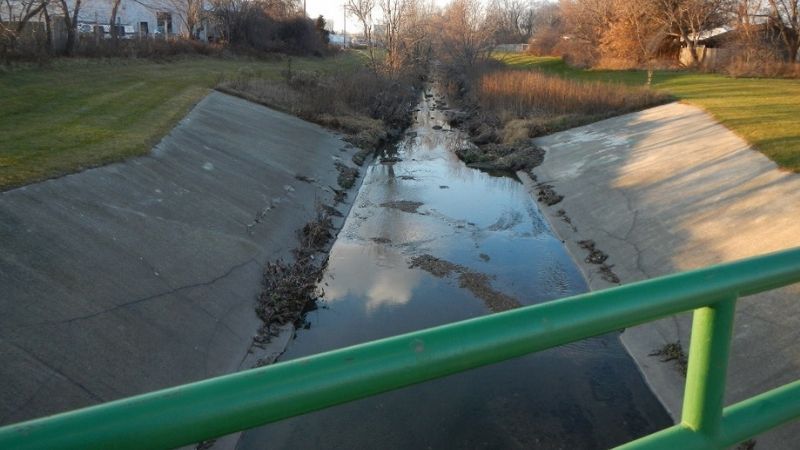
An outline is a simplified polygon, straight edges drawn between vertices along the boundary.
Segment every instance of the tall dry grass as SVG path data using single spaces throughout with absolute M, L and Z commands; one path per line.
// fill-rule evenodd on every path
M 662 93 L 643 87 L 634 87 L 617 84 L 597 82 L 584 82 L 549 76 L 533 71 L 497 71 L 483 74 L 479 81 L 477 94 L 481 105 L 498 113 L 509 114 L 519 117 L 537 116 L 580 115 L 606 117 L 638 110 L 669 101 L 669 97 Z
M 410 123 L 412 110 L 419 97 L 419 78 L 408 74 L 391 78 L 365 69 L 345 71 L 328 74 L 313 72 L 285 70 L 282 79 L 267 78 L 259 74 L 244 72 L 222 80 L 217 85 L 218 90 L 278 109 L 330 128 L 339 130 L 349 135 L 348 140 L 363 149 L 374 149 L 398 136 Z
M 411 75 L 392 78 L 363 69 L 355 71 L 343 71 L 330 74 L 302 71 L 283 71 L 281 80 L 266 78 L 259 74 L 244 72 L 222 80 L 217 84 L 217 89 L 294 114 L 309 120 L 314 120 L 321 115 L 361 115 L 384 122 L 388 127 L 405 128 L 410 120 L 410 111 L 418 100 L 418 80 Z

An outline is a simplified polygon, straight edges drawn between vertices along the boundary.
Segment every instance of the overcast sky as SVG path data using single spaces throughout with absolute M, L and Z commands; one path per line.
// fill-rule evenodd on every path
M 339 33 L 342 29 L 344 14 L 343 7 L 345 0 L 306 0 L 306 7 L 308 16 L 314 18 L 322 14 L 328 20 L 333 20 L 333 28 Z M 347 17 L 347 26 L 348 34 L 352 32 L 358 32 L 360 27 L 353 17 Z M 437 5 L 443 5 L 450 0 L 436 0 Z

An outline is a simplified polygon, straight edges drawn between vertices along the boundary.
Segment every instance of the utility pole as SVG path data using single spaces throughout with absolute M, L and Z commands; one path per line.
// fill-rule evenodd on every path
M 347 3 L 343 4 L 343 48 L 347 48 L 347 34 L 346 30 L 347 10 Z
M 303 7 L 304 17 L 308 17 L 307 14 L 306 4 L 306 0 L 303 0 Z

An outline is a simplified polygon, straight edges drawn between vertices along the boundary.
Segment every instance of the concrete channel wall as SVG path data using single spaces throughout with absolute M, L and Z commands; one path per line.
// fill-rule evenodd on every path
M 295 231 L 314 216 L 316 202 L 330 203 L 337 176 L 334 161 L 348 163 L 356 150 L 323 128 L 243 100 L 215 92 L 208 95 L 149 155 L 0 193 L 0 425 L 235 371 L 253 364 L 247 350 L 260 323 L 253 311 L 265 261 L 289 255 L 296 242 Z
M 800 246 L 800 176 L 781 169 L 699 108 L 683 104 L 673 103 L 544 137 L 535 141 L 547 151 L 544 163 L 534 171 L 539 182 L 552 184 L 564 201 L 543 209 L 583 270 L 593 290 L 612 287 L 597 267 L 584 261 L 588 253 L 577 242 L 591 238 L 599 249 L 609 255 L 607 263 L 622 282 L 626 283 Z M 729 370 L 726 399 L 727 405 L 800 378 L 800 286 L 794 286 L 739 300 Z M 621 338 L 657 394 L 674 418 L 679 419 L 685 378 L 672 362 L 664 362 L 651 354 L 668 343 L 679 342 L 688 351 L 691 315 L 686 314 L 626 330 Z M 800 424 L 794 423 L 756 438 L 758 449 L 795 449 L 800 441 Z

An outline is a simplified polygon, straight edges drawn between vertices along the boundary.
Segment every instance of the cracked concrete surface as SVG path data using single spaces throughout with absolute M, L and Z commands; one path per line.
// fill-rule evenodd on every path
M 603 289 L 612 286 L 597 273 L 597 266 L 585 264 L 577 240 L 593 239 L 599 249 L 609 254 L 607 262 L 625 283 L 800 246 L 800 175 L 786 173 L 700 109 L 685 104 L 673 103 L 536 139 L 536 143 L 547 150 L 544 163 L 534 171 L 539 179 L 548 181 L 565 200 L 552 207 L 540 205 L 586 275 L 592 289 Z M 728 404 L 800 378 L 800 286 L 796 286 L 742 299 L 738 303 L 726 398 Z M 688 347 L 691 315 L 686 314 L 626 330 L 622 338 L 656 393 L 676 420 L 680 416 L 684 378 L 671 366 L 647 355 L 666 343 L 678 340 Z M 790 449 L 800 440 L 800 424 L 790 424 L 758 437 L 758 448 Z M 558 218 L 562 208 L 578 231 Z
M 0 425 L 235 371 L 248 361 L 248 348 L 259 324 L 253 309 L 265 260 L 288 256 L 295 245 L 295 231 L 315 215 L 315 201 L 331 203 L 338 173 L 333 166 L 336 161 L 347 163 L 357 150 L 323 128 L 243 100 L 215 92 L 207 96 L 149 155 L 0 193 Z M 314 184 L 298 181 L 298 176 L 319 180 Z

